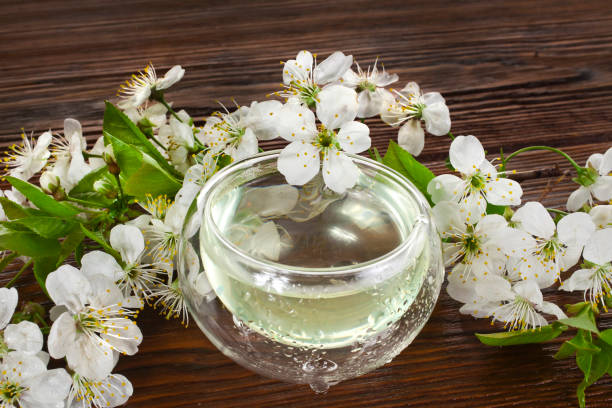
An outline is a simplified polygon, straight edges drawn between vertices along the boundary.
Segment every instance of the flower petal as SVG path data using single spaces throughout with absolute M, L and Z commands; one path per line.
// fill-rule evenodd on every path
M 599 174 L 603 176 L 608 174 L 612 172 L 612 148 L 611 146 L 604 154 L 598 168 Z
M 258 140 L 254 132 L 250 128 L 246 128 L 243 136 L 240 143 L 231 154 L 235 161 L 239 161 L 257 154 L 258 150 Z
M 17 324 L 9 324 L 4 331 L 4 340 L 7 346 L 12 349 L 24 352 L 28 354 L 35 354 L 42 350 L 43 342 L 43 336 L 41 331 L 37 324 L 29 321 L 22 321 Z
M 357 93 L 352 89 L 339 85 L 331 85 L 322 90 L 318 95 L 318 102 L 316 106 L 316 113 L 319 120 L 327 129 L 334 130 L 338 128 L 342 125 L 347 122 L 353 121 L 356 117 L 359 106 L 357 99 Z
M 10 321 L 12 317 L 18 302 L 18 291 L 14 288 L 0 288 L 0 330 L 4 328 Z
M 425 135 L 423 130 L 419 121 L 412 119 L 405 122 L 405 124 L 401 126 L 398 132 L 398 145 L 414 156 L 419 156 L 424 147 L 424 139 Z
M 503 178 L 496 178 L 496 179 L 486 182 L 486 198 L 489 203 L 495 205 L 520 205 L 523 191 L 519 183 L 514 180 Z
M 449 152 L 450 160 L 453 167 L 462 173 L 468 175 L 474 174 L 485 158 L 485 153 L 481 143 L 476 137 L 470 135 L 468 136 L 457 136 L 451 144 Z
M 566 291 L 577 291 L 575 290 L 583 291 L 591 288 L 592 284 L 592 279 L 597 269 L 580 269 L 575 271 L 572 275 L 561 284 L 560 289 Z
M 543 296 L 536 282 L 531 280 L 527 280 L 516 283 L 513 287 L 514 292 L 515 292 L 522 297 L 528 300 L 532 303 L 537 305 L 541 305 L 543 301 Z
M 584 259 L 598 265 L 603 265 L 606 263 L 612 262 L 612 227 L 595 231 L 590 237 L 585 246 L 583 254 Z
M 72 316 L 69 312 L 64 312 L 54 321 L 51 327 L 47 342 L 47 345 L 50 356 L 56 359 L 63 358 L 76 339 L 76 324 Z
M 573 191 L 568 198 L 566 205 L 568 211 L 573 212 L 577 211 L 584 206 L 583 205 L 592 200 L 590 190 L 584 186 L 580 186 L 577 190 Z
M 49 295 L 56 305 L 64 305 L 70 310 L 74 312 L 81 310 L 88 300 L 91 293 L 91 287 L 89 281 L 82 272 L 70 265 L 62 265 L 56 271 L 52 272 L 47 276 L 46 283 L 46 287 Z
M 278 114 L 278 120 L 277 125 L 278 131 L 281 137 L 291 142 L 298 140 L 309 141 L 314 139 L 318 132 L 316 126 L 314 113 L 306 107 L 295 103 L 286 103 L 280 110 Z
M 92 380 L 100 381 L 107 377 L 111 372 L 115 364 L 113 353 L 112 349 L 94 336 L 90 337 L 83 335 L 78 335 L 73 343 L 66 347 L 66 359 L 69 367 L 75 371 L 80 375 Z
M 7 377 L 11 382 L 17 382 L 19 383 L 23 380 L 31 378 L 46 372 L 46 368 L 43 362 L 39 358 L 34 355 L 30 355 L 19 351 L 12 351 L 3 356 L 2 365 L 2 373 L 3 377 Z
M 431 196 L 433 202 L 438 203 L 442 201 L 457 201 L 460 199 L 463 188 L 463 180 L 456 176 L 449 174 L 443 174 L 436 177 L 430 181 L 427 187 L 427 191 Z
M 509 281 L 502 277 L 497 275 L 488 275 L 485 277 L 478 280 L 475 284 L 475 290 L 477 295 L 491 302 L 496 302 L 513 300 L 517 295 L 511 290 L 511 285 Z
M 353 62 L 352 54 L 347 56 L 340 51 L 336 51 L 315 67 L 313 79 L 316 84 L 326 84 L 337 80 L 341 78 L 345 72 L 349 69 Z
M 542 312 L 550 315 L 554 315 L 557 319 L 563 319 L 567 318 L 567 315 L 563 312 L 561 308 L 555 304 L 551 302 L 544 301 L 537 307 L 536 307 L 538 310 Z
M 281 102 L 276 100 L 267 100 L 269 101 L 257 102 L 252 102 L 246 120 L 247 125 L 255 134 L 258 140 L 270 140 L 280 136 L 277 128 L 277 124 L 279 113 L 283 106 Z
M 594 184 L 590 186 L 591 190 L 593 194 L 598 200 L 606 202 L 612 200 L 612 176 L 599 176 Z
M 337 134 L 338 141 L 343 150 L 350 153 L 360 153 L 370 148 L 371 144 L 371 140 L 369 136 L 369 127 L 363 123 L 355 121 L 351 121 L 343 124 Z
M 170 87 L 181 80 L 184 75 L 185 71 L 180 65 L 175 65 L 168 71 L 166 73 L 162 79 L 158 80 L 156 84 L 155 83 L 155 88 L 159 90 L 163 90 Z
M 359 107 L 358 108 L 357 117 L 362 118 L 368 118 L 373 117 L 379 114 L 383 106 L 383 94 L 377 90 L 373 92 L 367 90 L 359 92 L 357 99 Z
M 520 228 L 527 232 L 540 238 L 549 239 L 555 232 L 555 224 L 548 212 L 540 202 L 528 202 L 517 210 L 512 217 L 512 221 L 520 223 Z
M 581 249 L 585 244 L 593 232 L 595 231 L 596 227 L 591 218 L 588 214 L 580 212 L 581 213 L 572 213 L 564 217 L 558 222 L 557 227 L 558 236 L 560 241 L 569 246 L 574 246 Z
M 330 149 L 324 157 L 322 169 L 323 176 L 326 186 L 337 193 L 344 193 L 348 188 L 352 188 L 356 183 L 361 173 L 356 164 L 347 156 L 343 153 L 334 149 Z
M 63 401 L 68 395 L 72 382 L 70 375 L 61 367 L 56 369 L 48 370 L 34 377 L 28 379 L 23 384 L 27 386 L 28 390 L 22 394 L 20 401 L 23 407 L 35 407 L 48 408 L 60 406 L 63 407 Z
M 612 226 L 612 205 L 599 205 L 594 207 L 590 210 L 589 214 L 591 218 L 595 224 L 599 229 L 608 228 Z
M 288 183 L 294 185 L 302 185 L 309 181 L 319 172 L 320 166 L 319 152 L 318 148 L 310 143 L 302 141 L 295 141 L 286 146 L 280 153 L 277 164 L 279 172 L 284 175 Z
M 446 135 L 450 132 L 451 124 L 450 113 L 448 108 L 444 102 L 438 102 L 431 104 L 427 102 L 427 96 L 434 93 L 429 93 L 424 95 L 426 106 L 423 110 L 422 113 L 427 132 L 436 136 L 441 136 Z
M 138 326 L 132 320 L 123 318 L 118 318 L 113 320 L 114 329 L 109 330 L 105 333 L 101 333 L 101 337 L 116 350 L 127 355 L 133 355 L 137 353 L 138 349 L 138 345 L 142 342 L 143 336 Z
M 110 238 L 109 240 L 112 247 L 120 253 L 123 260 L 129 264 L 136 264 L 145 247 L 144 238 L 142 232 L 136 227 L 132 225 L 123 225 L 119 224 L 112 228 L 110 234 Z
M 102 251 L 93 251 L 84 255 L 81 260 L 81 271 L 88 279 L 97 274 L 101 274 L 115 281 L 119 280 L 124 274 L 123 270 L 112 255 Z

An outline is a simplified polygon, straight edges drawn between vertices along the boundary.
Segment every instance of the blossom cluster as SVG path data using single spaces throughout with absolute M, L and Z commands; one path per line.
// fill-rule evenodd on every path
M 35 138 L 22 134 L 22 144 L 12 146 L 5 160 L 5 177 L 12 187 L 0 192 L 0 246 L 3 268 L 16 261 L 24 264 L 17 276 L 0 293 L 1 406 L 115 407 L 126 402 L 133 390 L 128 378 L 113 372 L 121 355 L 134 355 L 143 339 L 137 320 L 140 309 L 150 304 L 167 318 L 176 317 L 187 326 L 189 317 L 183 293 L 175 272 L 179 242 L 189 271 L 200 269 L 200 260 L 190 244 L 181 239 L 189 208 L 204 184 L 220 169 L 261 152 L 260 143 L 280 137 L 288 142 L 279 155 L 277 168 L 289 184 L 300 187 L 320 175 L 327 193 L 336 199 L 357 183 L 361 172 L 350 156 L 368 151 L 375 157 L 367 123 L 375 117 L 398 130 L 397 139 L 400 150 L 412 161 L 424 149 L 425 133 L 452 138 L 448 161 L 456 174 L 444 174 L 424 180 L 406 172 L 433 204 L 433 215 L 442 240 L 444 258 L 449 270 L 447 290 L 450 296 L 463 304 L 459 312 L 503 322 L 510 331 L 545 326 L 550 318 L 563 319 L 567 317 L 557 305 L 544 299 L 542 291 L 558 282 L 560 290 L 583 291 L 585 300 L 604 307 L 612 294 L 612 204 L 594 205 L 612 200 L 612 150 L 591 156 L 583 168 L 557 148 L 545 148 L 565 156 L 576 169 L 578 188 L 568 199 L 567 211 L 545 208 L 540 202 L 522 202 L 523 189 L 506 168 L 512 156 L 540 147 L 525 148 L 490 162 L 480 141 L 474 136 L 452 136 L 450 110 L 439 92 L 424 92 L 412 81 L 398 91 L 388 87 L 400 79 L 375 63 L 364 71 L 351 57 L 337 50 L 318 64 L 316 54 L 301 50 L 295 58 L 282 63 L 282 89 L 268 95 L 270 99 L 221 109 L 200 123 L 166 100 L 165 93 L 184 77 L 185 69 L 176 65 L 160 78 L 151 64 L 120 87 L 117 104 L 107 103 L 102 133 L 89 148 L 80 122 L 66 118 L 61 134 L 47 131 Z M 258 218 L 235 233 L 254 255 L 275 260 L 289 243 L 285 234 L 266 216 L 294 208 L 299 196 L 295 187 L 279 185 L 257 212 Z M 32 265 L 38 282 L 55 305 L 50 309 L 50 328 L 43 316 L 15 312 L 19 297 L 12 285 L 21 272 Z M 195 274 L 194 286 L 204 297 L 213 294 L 204 274 Z M 47 370 L 49 358 L 65 361 L 65 368 Z M 579 263 L 580 268 L 567 277 L 565 273 Z M 261 189 L 247 194 L 269 194 Z M 38 176 L 39 187 L 29 182 Z M 292 215 L 303 222 L 304 214 Z

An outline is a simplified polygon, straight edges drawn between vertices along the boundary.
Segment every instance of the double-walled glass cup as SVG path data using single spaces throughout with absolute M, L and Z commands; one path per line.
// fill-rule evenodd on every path
M 190 313 L 201 329 L 219 350 L 239 364 L 262 375 L 290 382 L 308 384 L 317 392 L 325 391 L 331 385 L 366 373 L 390 361 L 413 341 L 431 314 L 439 294 L 444 272 L 439 238 L 432 222 L 429 205 L 419 191 L 401 175 L 377 162 L 360 156 L 350 156 L 362 172 L 357 184 L 341 195 L 327 189 L 320 175 L 304 186 L 288 186 L 276 167 L 279 151 L 271 151 L 236 163 L 220 171 L 205 184 L 188 212 L 179 249 L 180 286 L 185 295 Z

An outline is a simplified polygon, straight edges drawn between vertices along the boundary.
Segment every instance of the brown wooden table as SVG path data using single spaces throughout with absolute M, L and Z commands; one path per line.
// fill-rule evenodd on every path
M 439 90 L 447 99 L 453 121 L 453 134 L 475 134 L 493 154 L 502 146 L 506 153 L 527 145 L 544 144 L 563 148 L 582 163 L 592 153 L 606 151 L 612 140 L 612 5 L 609 0 L 568 2 L 516 0 L 510 2 L 430 1 L 261 1 L 243 2 L 219 1 L 35 1 L 21 2 L 2 0 L 0 7 L 0 142 L 3 147 L 18 139 L 21 126 L 37 134 L 49 128 L 60 130 L 65 116 L 80 119 L 89 142 L 100 136 L 104 99 L 113 97 L 120 82 L 151 60 L 161 70 L 178 63 L 187 69 L 185 79 L 168 93 L 169 98 L 200 120 L 217 108 L 216 99 L 229 104 L 231 96 L 241 103 L 264 98 L 281 80 L 280 60 L 291 59 L 299 49 L 309 49 L 323 56 L 337 49 L 353 54 L 364 67 L 380 56 L 388 69 L 399 74 L 402 84 L 414 79 L 426 90 Z M 495 407 L 520 406 L 575 407 L 575 387 L 582 378 L 574 362 L 551 359 L 559 343 L 501 349 L 482 346 L 472 332 L 490 330 L 489 321 L 458 315 L 458 305 L 443 292 L 432 318 L 412 345 L 389 364 L 368 375 L 335 386 L 325 395 L 314 395 L 308 387 L 285 384 L 258 376 L 240 367 L 219 353 L 194 325 L 185 330 L 175 321 L 165 321 L 148 309 L 139 319 L 145 338 L 138 355 L 121 359 L 117 369 L 133 382 L 135 391 L 129 407 L 262 407 L 283 406 L 386 407 Z M 567 178 L 556 184 L 558 177 L 546 177 L 557 163 L 562 171 L 568 168 L 555 154 L 532 153 L 515 160 L 516 170 L 544 170 L 526 175 L 524 199 L 539 199 L 545 189 L 544 205 L 562 208 L 568 195 L 575 187 Z M 428 136 L 421 159 L 437 173 L 442 172 L 450 140 Z M 612 406 L 612 382 L 608 376 L 588 390 L 588 407 Z M 382 150 L 397 131 L 371 120 L 373 144 Z M 41 299 L 30 273 L 18 280 L 21 298 Z M 546 297 L 563 303 L 577 301 L 580 297 L 547 292 Z M 609 315 L 602 318 L 602 326 L 612 326 Z M 264 148 L 278 147 L 280 142 L 270 142 Z M 0 277 L 6 283 L 11 274 Z

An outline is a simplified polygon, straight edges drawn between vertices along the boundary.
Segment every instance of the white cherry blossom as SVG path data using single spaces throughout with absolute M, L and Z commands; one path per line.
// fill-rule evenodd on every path
M 342 84 L 350 88 L 355 89 L 358 94 L 359 107 L 357 117 L 362 118 L 368 118 L 380 114 L 383 106 L 384 95 L 383 88 L 399 80 L 397 74 L 390 74 L 385 71 L 384 66 L 381 72 L 377 67 L 377 62 L 376 60 L 372 68 L 368 67 L 367 71 L 363 71 L 360 66 L 356 62 L 357 73 L 349 68 L 342 77 Z
M 29 180 L 33 175 L 42 170 L 50 156 L 50 152 L 48 148 L 51 142 L 52 138 L 51 132 L 44 132 L 38 137 L 36 141 L 22 133 L 22 143 L 19 145 L 11 145 L 7 153 L 8 157 L 4 159 L 5 163 L 5 173 L 11 176 L 24 180 Z
M 128 319 L 136 313 L 128 308 L 138 306 L 131 305 L 111 279 L 101 274 L 88 276 L 70 265 L 64 265 L 47 276 L 46 285 L 49 295 L 56 305 L 65 307 L 53 323 L 48 338 L 48 348 L 50 356 L 57 359 L 65 357 L 70 368 L 85 377 L 94 380 L 103 380 L 109 375 L 115 364 L 115 352 L 131 355 L 136 353 L 142 340 L 142 335 L 135 321 Z
M 281 151 L 278 161 L 278 169 L 286 178 L 288 183 L 294 185 L 303 185 L 317 175 L 322 165 L 323 178 L 327 187 L 338 193 L 342 193 L 355 185 L 360 173 L 359 169 L 344 152 L 359 153 L 368 149 L 371 144 L 369 129 L 365 124 L 354 121 L 358 107 L 354 90 L 336 84 L 325 89 L 319 94 L 320 102 L 317 106 L 317 116 L 322 126 L 317 126 L 314 113 L 304 106 L 290 102 L 284 105 L 279 114 L 278 128 L 280 135 L 291 143 Z
M 173 115 L 169 119 L 168 124 L 164 124 L 159 128 L 158 137 L 162 144 L 167 147 L 168 156 L 173 165 L 183 174 L 193 164 L 193 159 L 192 154 L 198 150 L 191 119 L 186 111 L 182 110 L 177 113 L 177 117 Z
M 126 298 L 133 294 L 142 298 L 148 298 L 153 287 L 161 283 L 161 276 L 165 270 L 161 265 L 146 263 L 143 259 L 145 252 L 145 242 L 143 234 L 137 226 L 118 224 L 110 230 L 110 244 L 121 256 L 124 266 L 120 265 L 112 255 L 102 251 L 92 251 L 82 256 L 81 263 L 81 270 L 84 275 L 91 277 L 100 274 L 114 281 L 122 291 Z
M 215 153 L 223 152 L 236 160 L 240 160 L 258 153 L 258 140 L 267 140 L 277 137 L 276 122 L 282 104 L 278 101 L 253 102 L 251 107 L 243 106 L 239 107 L 233 112 L 215 112 L 213 116 L 208 118 L 202 132 L 201 140 Z
M 286 98 L 295 98 L 301 103 L 311 108 L 315 107 L 320 101 L 319 94 L 325 85 L 339 81 L 352 64 L 353 60 L 351 55 L 347 56 L 339 51 L 333 53 L 321 63 L 317 65 L 316 58 L 316 54 L 312 54 L 308 51 L 303 50 L 298 53 L 295 59 L 289 60 L 283 64 L 283 78 L 284 90 L 274 93 L 275 95 Z
M 83 154 L 87 147 L 87 143 L 82 133 L 81 123 L 74 119 L 69 118 L 64 121 L 64 134 L 53 142 L 53 146 L 54 164 L 47 169 L 48 174 L 58 178 L 62 187 L 68 192 L 86 175 L 93 170 L 85 160 Z
M 576 211 L 583 207 L 587 203 L 592 206 L 594 199 L 606 202 L 612 200 L 612 175 L 608 175 L 612 172 L 612 148 L 609 148 L 604 155 L 598 153 L 590 156 L 586 164 L 586 168 L 589 175 L 587 185 L 582 185 L 576 190 L 570 194 L 567 203 L 567 209 L 570 211 Z
M 401 91 L 383 92 L 383 105 L 381 111 L 381 119 L 386 123 L 394 127 L 401 126 L 398 135 L 398 144 L 413 155 L 418 156 L 424 147 L 424 133 L 420 122 L 424 121 L 427 132 L 435 136 L 442 136 L 449 133 L 451 125 L 450 114 L 444 98 L 437 92 L 422 93 L 419 86 L 414 82 L 409 82 Z
M 47 370 L 45 362 L 35 356 L 18 351 L 12 351 L 3 357 L 0 367 L 0 406 L 4 408 L 12 407 L 37 408 L 63 407 L 63 402 L 69 391 L 71 380 L 65 369 L 59 369 Z
M 566 280 L 561 285 L 561 290 L 572 291 L 580 290 L 584 291 L 584 297 L 593 303 L 601 303 L 603 307 L 607 309 L 605 303 L 605 298 L 609 298 L 612 294 L 612 228 L 597 229 L 591 236 L 585 245 L 583 255 L 585 262 L 581 269 L 577 270 Z
M 480 209 L 484 214 L 487 203 L 498 205 L 517 205 L 521 203 L 522 190 L 518 182 L 507 178 L 501 178 L 492 164 L 486 159 L 484 150 L 479 140 L 475 136 L 459 136 L 454 139 L 449 150 L 450 161 L 454 168 L 460 173 L 461 178 L 447 173 L 433 178 L 428 185 L 427 190 L 431 196 L 434 203 L 442 201 L 452 201 L 463 204 L 467 207 Z
M 123 110 L 138 108 L 148 99 L 153 91 L 161 91 L 167 89 L 182 79 L 185 71 L 180 65 L 173 66 L 162 78 L 158 78 L 152 64 L 149 64 L 143 71 L 132 75 L 132 78 L 122 85 L 118 93 L 121 99 L 117 105 Z
M 559 278 L 560 272 L 567 270 L 578 262 L 584 246 L 596 227 L 587 213 L 574 213 L 564 216 L 556 225 L 548 212 L 540 202 L 528 202 L 516 211 L 512 217 L 512 222 L 520 229 L 530 234 L 533 238 L 530 245 L 514 255 L 520 258 L 518 265 L 518 279 L 537 281 L 541 289 L 551 285 Z
M 158 129 L 166 123 L 167 119 L 167 109 L 162 103 L 154 102 L 145 107 L 140 105 L 138 108 L 131 107 L 125 110 L 124 112 L 129 119 L 136 124 L 146 127 L 150 127 L 153 129 Z
M 66 408 L 113 408 L 125 404 L 133 392 L 133 387 L 131 383 L 125 376 L 118 374 L 111 374 L 102 380 L 92 380 L 75 373 L 72 377 L 72 385 L 67 400 Z

